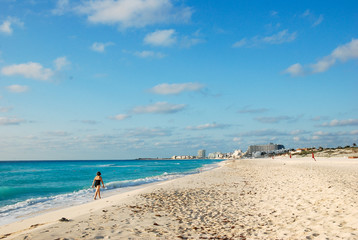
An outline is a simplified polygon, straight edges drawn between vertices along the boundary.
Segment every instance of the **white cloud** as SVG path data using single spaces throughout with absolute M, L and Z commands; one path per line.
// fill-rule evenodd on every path
M 274 129 L 264 129 L 260 130 L 250 131 L 239 134 L 241 136 L 249 137 L 253 137 L 272 136 L 285 136 L 290 135 L 286 132 L 282 132 Z
M 334 143 L 338 145 L 342 145 L 344 141 L 345 142 L 347 142 L 344 144 L 349 144 L 355 141 L 356 141 L 356 135 L 358 135 L 358 130 L 353 130 L 351 131 L 346 131 L 332 132 L 328 132 L 318 131 L 313 133 L 311 139 L 314 140 L 320 140 L 320 144 L 323 142 L 327 142 Z
M 31 79 L 40 80 L 47 81 L 45 80 L 50 80 L 53 75 L 58 71 L 63 70 L 64 67 L 69 65 L 70 63 L 67 59 L 66 57 L 60 57 L 54 60 L 54 65 L 55 69 L 53 71 L 52 69 L 43 67 L 40 63 L 31 62 L 20 64 L 15 64 L 3 67 L 1 70 L 1 73 L 6 76 L 22 75 L 23 77 Z
M 354 130 L 347 132 L 348 131 L 332 132 L 328 132 L 318 131 L 313 133 L 314 136 L 325 137 L 334 137 L 343 136 L 352 135 L 356 135 L 358 134 L 358 130 Z
M 171 46 L 175 44 L 183 48 L 189 48 L 195 45 L 205 42 L 206 41 L 202 38 L 199 30 L 190 35 L 184 36 L 186 35 L 180 36 L 179 36 L 177 32 L 173 29 L 169 29 L 165 30 L 158 30 L 154 32 L 150 33 L 146 35 L 143 41 L 146 44 L 154 46 L 162 46 L 166 47 Z
M 275 117 L 259 117 L 254 119 L 262 123 L 278 123 L 282 121 L 286 121 L 290 123 L 295 122 L 300 118 L 302 117 L 300 116 L 295 117 L 285 116 L 279 116 Z
M 358 125 L 358 119 L 349 119 L 345 120 L 333 120 L 330 122 L 323 123 L 321 126 L 327 127 L 344 126 L 354 126 Z
M 61 137 L 66 137 L 72 135 L 72 133 L 64 131 L 48 131 L 50 132 L 46 132 L 45 134 L 50 136 Z
M 122 120 L 132 117 L 130 115 L 126 114 L 118 114 L 118 115 L 110 117 L 108 118 L 115 120 L 120 120 L 118 121 Z
M 189 82 L 191 83 L 173 84 L 168 84 L 166 83 L 160 84 L 150 89 L 150 90 L 152 93 L 164 95 L 177 94 L 187 91 L 198 91 L 200 90 L 205 86 L 199 83 L 193 83 Z
M 319 25 L 323 22 L 324 18 L 324 17 L 321 13 L 318 17 L 314 14 L 308 9 L 300 16 L 303 18 L 307 19 L 312 23 L 312 27 L 315 27 Z
M 310 15 L 311 14 L 309 9 L 307 9 L 302 15 L 302 17 L 306 17 Z
M 286 29 L 270 36 L 261 37 L 259 36 L 252 37 L 251 39 L 244 38 L 234 43 L 232 46 L 236 48 L 247 46 L 245 47 L 253 47 L 258 46 L 264 44 L 282 44 L 287 42 L 291 42 L 295 40 L 297 36 L 297 32 L 290 33 L 290 32 Z
M 297 142 L 298 141 L 300 141 L 300 137 L 295 136 L 294 138 L 293 136 L 293 140 Z
M 3 22 L 0 26 L 0 32 L 5 34 L 10 35 L 12 34 L 13 30 L 11 27 L 11 22 L 7 20 Z
M 254 119 L 256 120 L 263 123 L 278 123 L 283 120 L 287 120 L 291 119 L 287 116 L 281 116 L 277 117 L 259 117 Z
M 56 4 L 56 8 L 52 10 L 52 14 L 57 15 L 62 15 L 64 14 L 68 11 L 70 6 L 69 1 L 70 0 L 58 0 Z
M 358 39 L 352 39 L 352 41 L 348 43 L 341 46 L 339 46 L 335 49 L 334 49 L 330 55 L 324 57 L 316 63 L 311 65 L 312 71 L 313 73 L 317 73 L 326 71 L 335 64 L 337 60 L 339 60 L 343 62 L 353 59 L 357 59 L 358 57 Z
M 353 130 L 349 133 L 352 135 L 358 135 L 358 130 Z
M 242 47 L 248 44 L 248 42 L 246 38 L 244 38 L 238 41 L 233 44 L 233 47 Z
M 128 129 L 125 134 L 126 137 L 129 138 L 149 138 L 158 137 L 169 136 L 172 134 L 170 130 L 166 129 L 158 128 L 151 128 L 153 129 L 147 128 L 136 128 L 134 129 Z
M 271 11 L 270 14 L 272 16 L 277 16 L 278 14 L 278 12 L 276 11 Z
M 158 30 L 152 33 L 146 35 L 144 39 L 144 43 L 147 44 L 155 46 L 170 46 L 174 44 L 176 42 L 175 31 L 174 29 L 169 29 L 167 30 Z
M 118 24 L 120 28 L 138 27 L 144 27 L 150 25 L 162 23 L 182 22 L 186 22 L 190 20 L 192 13 L 191 7 L 175 7 L 172 0 L 93 0 L 91 1 L 86 1 L 75 8 L 75 11 L 81 14 L 87 15 L 89 22 L 104 24 Z
M 320 131 L 318 131 L 313 134 L 316 136 L 326 136 L 333 135 L 333 133 L 331 133 Z
M 12 25 L 16 25 L 21 27 L 25 24 L 17 18 L 9 17 L 0 25 L 0 33 L 2 33 L 8 35 L 12 35 L 13 31 Z
M 114 43 L 110 42 L 105 43 L 95 42 L 94 42 L 91 47 L 91 50 L 98 52 L 102 52 L 101 53 L 105 51 L 105 48 L 109 46 L 114 45 Z
M 297 34 L 296 32 L 292 33 L 289 33 L 287 29 L 284 30 L 278 33 L 271 36 L 264 37 L 262 40 L 264 42 L 271 44 L 282 44 L 282 43 L 294 41 L 296 38 Z
M 66 57 L 60 57 L 54 60 L 55 68 L 58 71 L 62 70 L 64 67 L 70 65 L 70 63 L 67 59 Z
M 323 22 L 324 18 L 322 14 L 320 14 L 320 15 L 316 21 L 314 22 L 312 26 L 314 27 L 317 26 Z
M 344 45 L 340 46 L 333 50 L 333 51 L 331 54 L 332 57 L 336 59 L 338 59 L 342 61 L 346 61 L 351 59 L 355 59 L 358 58 L 358 39 L 352 39 L 352 41 Z
M 51 69 L 47 68 L 44 68 L 41 64 L 32 62 L 21 64 L 16 64 L 8 66 L 3 67 L 1 71 L 2 74 L 8 76 L 17 75 L 21 75 L 25 77 L 25 78 L 29 78 L 39 80 L 46 80 L 50 79 L 53 75 L 54 73 Z
M 339 61 L 343 62 L 354 59 L 358 59 L 358 39 L 352 39 L 352 41 L 346 44 L 339 46 L 333 50 L 331 54 L 320 59 L 320 60 L 313 64 L 303 67 L 301 64 L 297 63 L 288 68 L 283 72 L 290 74 L 294 76 L 302 75 L 304 73 L 320 73 L 326 71 Z M 309 68 L 311 70 L 305 70 L 305 68 Z
M 326 120 L 329 118 L 326 116 L 316 116 L 310 119 L 313 121 L 318 121 L 322 120 Z
M 304 70 L 301 64 L 297 63 L 295 64 L 294 64 L 289 67 L 285 70 L 282 72 L 290 74 L 292 76 L 299 76 L 304 74 Z
M 230 126 L 225 124 L 208 123 L 206 124 L 195 126 L 189 126 L 185 129 L 194 130 L 199 130 L 216 129 L 220 129 Z
M 238 111 L 239 113 L 250 114 L 260 113 L 268 111 L 268 109 L 266 108 L 261 108 L 253 109 L 255 108 L 250 108 L 250 106 L 245 106 L 244 108 Z
M 204 40 L 200 38 L 196 37 L 183 36 L 180 41 L 180 46 L 184 48 L 190 48 L 190 47 L 198 44 L 204 42 Z
M 100 123 L 98 121 L 92 120 L 82 120 L 79 122 L 86 124 L 94 125 Z
M 0 117 L 0 125 L 18 125 L 25 122 L 26 121 L 22 119 L 12 118 L 4 117 Z
M 235 142 L 241 142 L 242 140 L 242 138 L 238 137 L 234 137 L 233 140 Z
M 320 137 L 315 135 L 313 137 L 312 135 L 312 140 L 316 140 L 320 139 Z
M 27 92 L 29 90 L 28 86 L 18 85 L 11 85 L 5 88 L 10 92 L 14 93 L 18 93 Z
M 131 111 L 134 113 L 159 113 L 161 114 L 174 113 L 178 112 L 184 109 L 187 106 L 184 104 L 172 104 L 165 102 L 158 102 L 153 104 L 145 106 L 140 106 L 136 107 Z
M 164 58 L 165 56 L 165 54 L 159 52 L 151 51 L 138 51 L 133 54 L 136 56 L 142 58 Z
M 0 112 L 5 113 L 10 111 L 14 108 L 12 107 L 0 107 Z
M 299 135 L 309 133 L 307 131 L 303 130 L 293 130 L 289 133 L 292 135 Z
M 326 71 L 332 66 L 336 63 L 336 59 L 335 59 L 331 57 L 326 57 L 320 60 L 316 63 L 315 64 L 311 64 L 312 72 L 315 73 L 325 72 Z

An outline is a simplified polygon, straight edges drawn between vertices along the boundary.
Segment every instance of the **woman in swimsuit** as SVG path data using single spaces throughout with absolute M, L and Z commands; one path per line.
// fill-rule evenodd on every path
M 95 195 L 94 194 L 94 199 L 95 201 L 98 194 L 99 199 L 101 199 L 100 190 L 100 185 L 102 181 L 102 185 L 104 189 L 105 188 L 101 175 L 101 173 L 99 172 L 97 172 L 97 176 L 94 179 L 92 184 L 92 188 L 96 188 Z

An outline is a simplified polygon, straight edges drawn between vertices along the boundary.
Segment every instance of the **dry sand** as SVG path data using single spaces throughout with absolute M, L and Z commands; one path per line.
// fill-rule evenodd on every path
M 343 158 L 317 158 L 317 163 L 310 158 L 267 159 L 227 161 L 222 168 L 178 179 L 96 201 L 83 205 L 57 211 L 5 226 L 0 227 L 0 238 L 11 239 L 358 239 L 358 160 Z M 67 222 L 58 222 L 61 217 L 71 219 Z

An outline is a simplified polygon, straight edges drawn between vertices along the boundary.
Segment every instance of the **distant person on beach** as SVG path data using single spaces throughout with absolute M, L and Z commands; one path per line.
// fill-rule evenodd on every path
M 100 171 L 99 173 L 98 171 L 97 174 L 93 181 L 92 186 L 92 188 L 96 188 L 95 195 L 94 194 L 94 199 L 95 201 L 98 194 L 99 199 L 101 199 L 100 190 L 100 188 L 101 182 L 104 189 L 105 188 L 101 175 Z
M 312 157 L 314 160 L 315 162 L 316 160 L 314 156 L 314 153 L 312 151 Z

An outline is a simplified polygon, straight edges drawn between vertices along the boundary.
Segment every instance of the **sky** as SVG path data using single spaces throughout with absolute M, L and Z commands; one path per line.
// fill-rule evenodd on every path
M 333 147 L 351 145 L 358 142 L 358 1 L 352 0 L 333 1 L 321 0 L 314 1 L 202 0 L 97 0 L 85 1 L 63 0 L 0 0 L 0 160 L 28 160 L 127 159 L 146 157 L 170 157 L 174 155 L 196 155 L 200 148 L 208 152 L 232 152 L 236 149 L 247 150 L 248 145 L 274 143 L 283 145 L 287 148 L 312 147 Z

